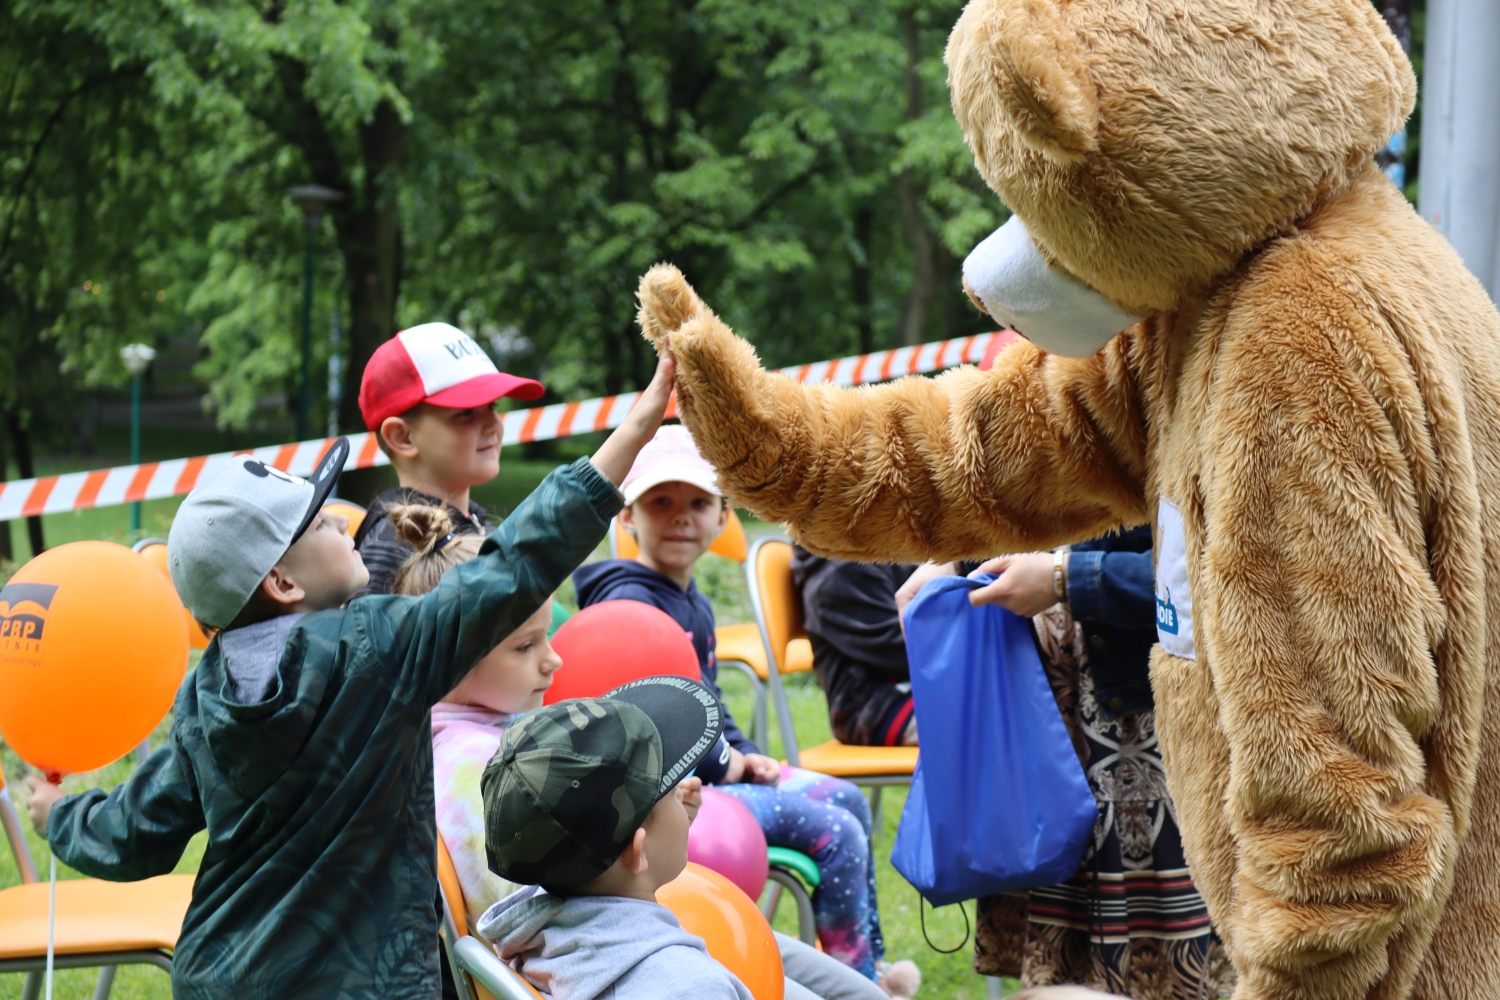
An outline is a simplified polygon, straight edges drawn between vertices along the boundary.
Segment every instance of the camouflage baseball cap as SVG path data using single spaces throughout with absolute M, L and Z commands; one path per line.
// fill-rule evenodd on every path
M 486 850 L 488 868 L 506 880 L 565 892 L 578 889 L 611 867 L 660 799 L 695 769 L 718 743 L 724 726 L 717 698 L 703 684 L 676 675 L 635 680 L 598 698 L 569 699 L 528 713 L 507 727 L 499 748 L 482 773 L 481 786 L 485 812 Z

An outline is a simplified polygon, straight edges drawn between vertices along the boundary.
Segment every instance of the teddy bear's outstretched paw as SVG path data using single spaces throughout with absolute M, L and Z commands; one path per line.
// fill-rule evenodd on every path
M 659 348 L 664 337 L 680 328 L 697 315 L 710 313 L 707 308 L 680 271 L 673 265 L 664 263 L 653 266 L 641 279 L 638 291 L 638 321 L 646 338 Z

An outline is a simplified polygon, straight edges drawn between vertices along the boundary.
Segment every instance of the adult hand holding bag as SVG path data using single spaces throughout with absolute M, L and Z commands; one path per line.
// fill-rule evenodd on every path
M 928 900 L 938 906 L 1005 891 L 1057 884 L 1075 873 L 1098 816 L 1097 805 L 1065 727 L 1033 641 L 1031 622 L 996 606 L 971 607 L 968 593 L 994 580 L 993 574 L 975 578 L 944 576 L 929 582 L 906 610 L 905 629 L 921 751 L 892 852 L 892 864 Z

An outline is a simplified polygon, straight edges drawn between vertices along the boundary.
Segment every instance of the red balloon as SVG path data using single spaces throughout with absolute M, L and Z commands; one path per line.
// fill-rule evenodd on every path
M 732 795 L 711 787 L 704 787 L 701 807 L 689 830 L 688 857 L 690 861 L 713 870 L 726 877 L 752 899 L 759 899 L 768 877 L 768 851 L 765 836 L 750 809 Z
M 701 680 L 697 655 L 687 634 L 673 618 L 656 607 L 638 601 L 618 600 L 592 605 L 572 616 L 560 627 L 550 642 L 563 662 L 543 700 L 549 705 L 568 698 L 598 697 L 623 684 L 646 677 L 672 675 Z

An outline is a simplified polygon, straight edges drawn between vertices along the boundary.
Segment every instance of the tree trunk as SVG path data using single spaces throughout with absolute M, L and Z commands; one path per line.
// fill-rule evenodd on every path
M 6 424 L 10 439 L 15 451 L 19 475 L 23 480 L 35 477 L 35 472 L 28 430 L 23 425 L 19 409 L 12 408 L 6 412 Z M 34 515 L 26 518 L 29 539 L 33 557 L 44 552 L 46 548 L 44 538 L 42 519 L 40 515 Z
M 9 562 L 14 562 L 14 553 L 12 541 L 11 525 L 10 521 L 0 522 L 0 561 Z M 8 480 L 8 462 L 5 443 L 5 435 L 0 432 L 0 481 Z
M 346 433 L 365 429 L 359 406 L 359 390 L 365 366 L 376 349 L 396 333 L 396 309 L 400 290 L 402 263 L 402 241 L 399 200 L 399 173 L 402 167 L 406 129 L 393 105 L 382 101 L 370 121 L 359 128 L 365 181 L 349 210 L 334 215 L 348 286 L 350 320 L 343 339 L 347 353 L 338 415 L 340 428 Z M 394 485 L 394 478 L 387 468 L 346 472 L 340 479 L 340 495 L 365 504 L 387 485 Z
M 364 170 L 364 184 L 349 211 L 336 214 L 339 245 L 344 261 L 348 284 L 350 322 L 345 337 L 348 352 L 339 417 L 340 426 L 347 430 L 364 427 L 358 404 L 359 388 L 366 363 L 377 348 L 396 333 L 396 309 L 401 283 L 401 237 L 398 176 L 402 165 L 406 129 L 393 105 L 382 101 L 370 121 L 359 128 Z
M 923 194 L 916 179 L 908 169 L 897 180 L 903 228 L 913 261 L 912 283 L 903 312 L 900 334 L 901 342 L 910 345 L 924 342 L 927 325 L 938 290 L 938 245 L 928 227 L 923 211 Z M 898 14 L 907 55 L 905 80 L 906 100 L 905 121 L 915 121 L 922 113 L 922 89 L 919 68 L 921 54 L 919 30 L 911 8 L 906 8 Z
M 858 353 L 867 354 L 874 350 L 874 339 L 872 310 L 872 269 L 874 217 L 874 208 L 868 204 L 864 204 L 856 209 L 854 216 L 854 234 L 861 256 L 853 262 L 852 277 L 852 300 L 857 310 Z

